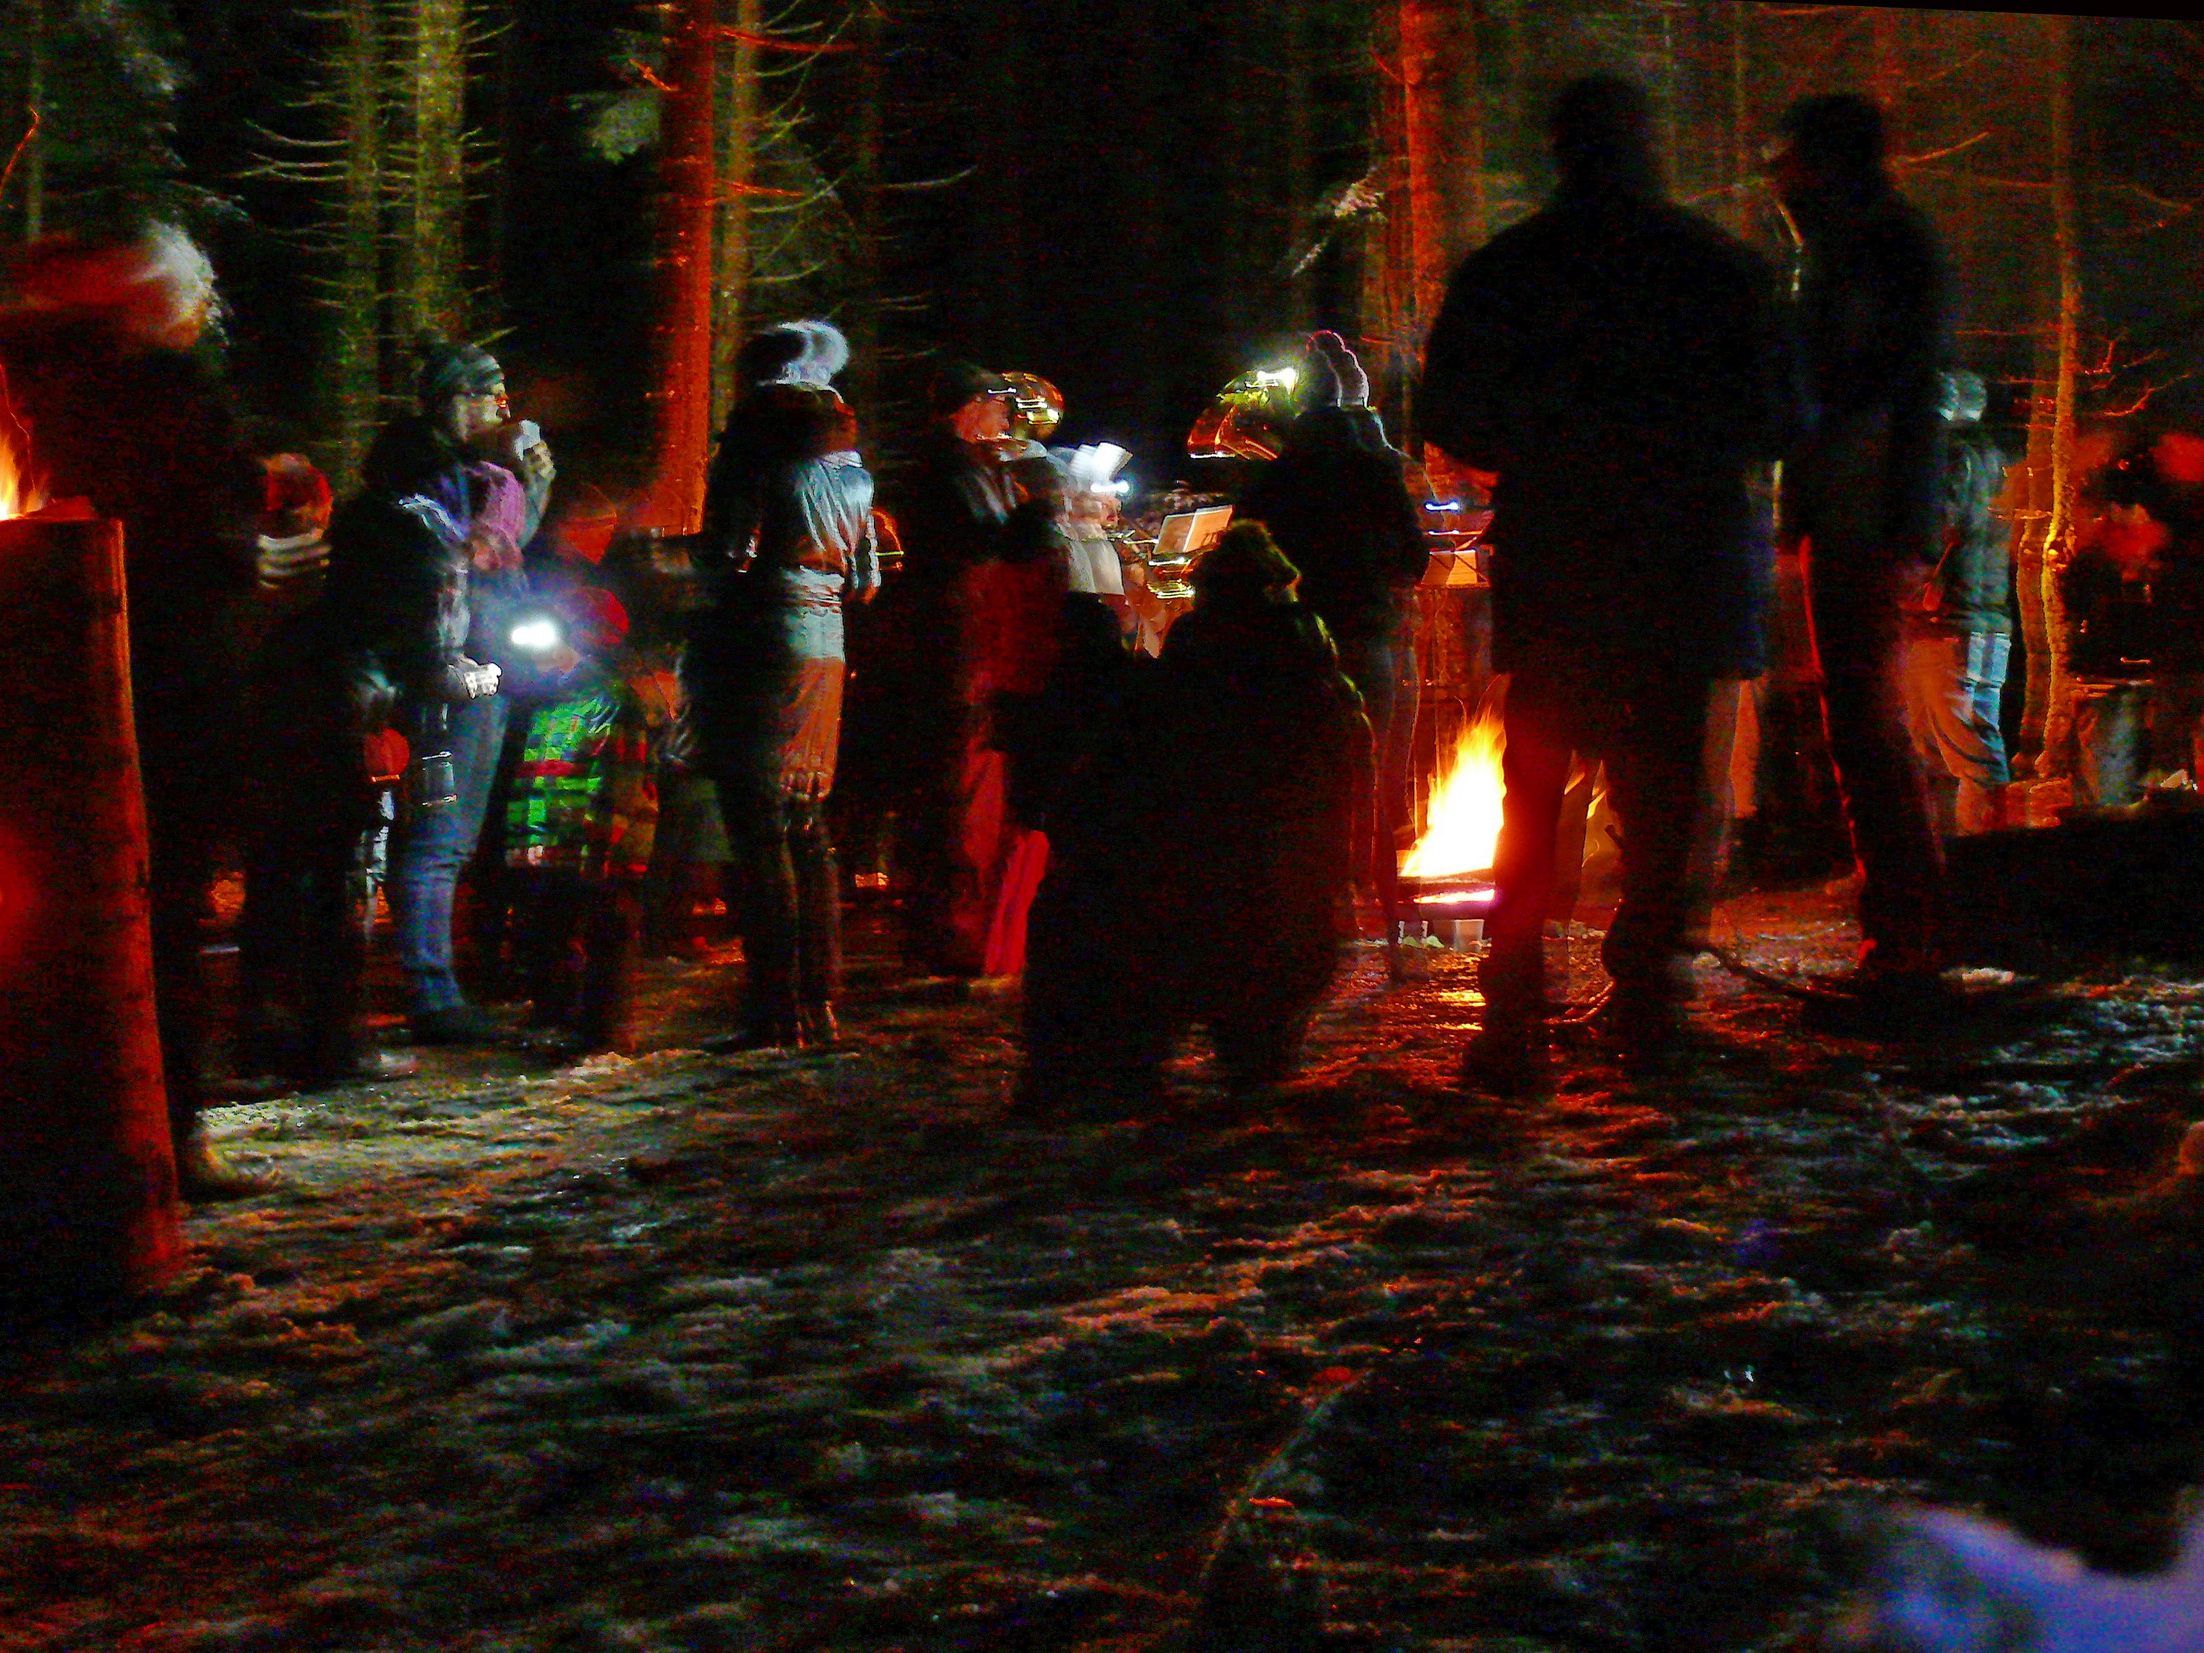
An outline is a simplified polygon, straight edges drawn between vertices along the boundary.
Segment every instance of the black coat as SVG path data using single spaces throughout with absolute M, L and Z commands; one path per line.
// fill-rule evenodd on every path
M 346 503 L 332 522 L 329 570 L 318 621 L 329 648 L 349 661 L 348 669 L 382 674 L 414 704 L 440 703 L 451 698 L 455 676 L 467 656 L 469 561 L 465 546 L 442 532 L 424 512 L 386 491 L 370 491 Z
M 1255 601 L 1208 604 L 1174 624 L 1159 661 L 1135 661 L 1116 678 L 1122 696 L 1088 757 L 1066 777 L 1049 823 L 1050 863 L 1032 911 L 1024 1006 L 1031 1072 L 1045 1093 L 1152 1078 L 1178 1032 L 1191 1023 L 1291 1032 L 1323 993 L 1338 964 L 1337 908 L 1350 876 L 1352 810 L 1369 783 L 1370 731 L 1324 627 L 1303 605 Z
M 1358 409 L 1314 408 L 1294 421 L 1285 448 L 1238 501 L 1237 519 L 1263 521 L 1280 547 L 1301 572 L 1300 599 L 1342 641 L 1390 633 L 1401 618 L 1404 595 L 1422 574 L 1429 555 L 1417 508 L 1404 483 L 1402 456 L 1378 439 L 1373 442 Z
M 944 784 L 961 762 L 964 711 L 960 696 L 960 597 L 969 570 L 1002 554 L 1012 502 L 1002 469 L 980 460 L 947 428 L 935 427 L 917 444 L 891 498 L 891 512 L 903 546 L 902 568 L 884 589 L 865 625 L 863 645 L 852 653 L 860 681 L 852 690 L 853 737 L 865 783 L 897 794 Z
M 1418 409 L 1424 435 L 1470 466 L 1498 473 L 1492 529 L 1495 658 L 1504 671 L 1533 649 L 1555 646 L 1711 676 L 1756 673 L 1763 665 L 1769 548 L 1747 491 L 1747 467 L 1779 456 L 1793 420 L 1772 270 L 1757 254 L 1707 221 L 1653 196 L 1617 190 L 1564 193 L 1536 216 L 1498 235 L 1458 268 L 1430 336 Z
M 1945 430 L 1939 415 L 1938 372 L 1945 364 L 1951 298 L 1949 273 L 1938 240 L 1924 215 L 1886 186 L 1858 199 L 1827 204 L 1800 221 L 1805 244 L 1795 316 L 1810 437 L 1785 468 L 1785 530 L 1828 547 L 1867 536 L 1881 556 L 1933 562 L 1939 552 Z M 1845 449 L 1865 441 L 1880 442 L 1869 499 L 1852 497 L 1855 457 Z

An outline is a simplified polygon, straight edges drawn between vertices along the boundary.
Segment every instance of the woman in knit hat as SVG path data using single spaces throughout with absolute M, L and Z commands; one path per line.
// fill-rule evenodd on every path
M 401 688 L 401 720 L 422 766 L 393 847 L 390 890 L 411 1031 L 419 1043 L 482 1043 L 502 1036 L 498 1023 L 466 999 L 455 974 L 452 923 L 456 889 L 486 821 L 510 713 L 502 681 L 512 618 L 527 600 L 527 577 L 517 553 L 538 522 L 549 479 L 548 455 L 531 462 L 531 483 L 483 454 L 491 450 L 519 464 L 514 445 L 531 427 L 509 425 L 503 370 L 487 350 L 425 334 L 416 344 L 416 410 L 381 431 L 363 465 L 363 495 L 340 516 L 333 538 L 331 590 L 351 593 L 336 623 L 352 627 L 355 646 L 377 660 Z
M 829 1043 L 838 1035 L 833 1005 L 840 977 L 840 877 L 826 809 L 839 758 L 845 668 L 843 603 L 869 600 L 880 584 L 872 521 L 872 480 L 858 452 L 856 418 L 827 381 L 849 357 L 846 342 L 829 323 L 811 321 L 769 328 L 745 345 L 737 360 L 745 380 L 711 463 L 700 557 L 709 597 L 693 624 L 687 671 L 702 750 L 744 878 L 740 920 L 746 972 L 737 1028 L 717 1043 L 743 1049 Z

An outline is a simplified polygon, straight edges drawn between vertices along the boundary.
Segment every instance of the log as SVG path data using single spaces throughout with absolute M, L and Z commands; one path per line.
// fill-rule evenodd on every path
M 120 524 L 31 517 L 0 521 L 0 610 L 9 616 L 11 645 L 0 653 L 0 1261 L 0 1308 L 60 1314 L 157 1284 L 180 1265 L 183 1249 L 154 1005 L 149 923 L 147 833 L 132 715 Z
M 1947 845 L 1952 948 L 1959 962 L 2038 968 L 2073 960 L 2136 954 L 2167 961 L 2192 962 L 2204 957 L 2204 810 L 2148 807 L 2121 814 L 2074 818 L 2055 828 L 2017 829 L 1951 839 Z

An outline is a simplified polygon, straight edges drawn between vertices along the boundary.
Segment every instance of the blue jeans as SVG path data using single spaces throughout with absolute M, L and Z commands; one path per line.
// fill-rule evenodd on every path
M 486 817 L 508 721 L 508 701 L 495 695 L 450 706 L 448 729 L 455 800 L 446 806 L 413 812 L 394 846 L 389 887 L 401 967 L 405 976 L 409 1015 L 457 1007 L 465 1002 L 453 969 L 453 907 L 457 883 L 475 848 Z
M 2141 797 L 2148 750 L 2147 730 L 2152 688 L 2146 683 L 2078 681 L 2073 688 L 2073 726 L 2076 745 L 2072 797 L 2077 805 L 2116 807 L 2133 804 Z
M 1902 657 L 1908 723 L 1936 793 L 1947 796 L 1937 777 L 1948 776 L 1957 788 L 1950 796 L 1951 825 L 1964 834 L 1985 830 L 1996 821 L 1996 796 L 2011 780 L 1999 720 L 2010 649 L 2010 635 L 1980 631 L 1918 631 L 1907 636 Z

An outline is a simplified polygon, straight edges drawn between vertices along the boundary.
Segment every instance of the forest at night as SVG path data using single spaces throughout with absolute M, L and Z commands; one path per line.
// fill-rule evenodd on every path
M 0 1241 L 0 1653 L 2197 1653 L 2204 1621 L 2204 23 L 2167 17 L 1696 0 L 0 0 Z

